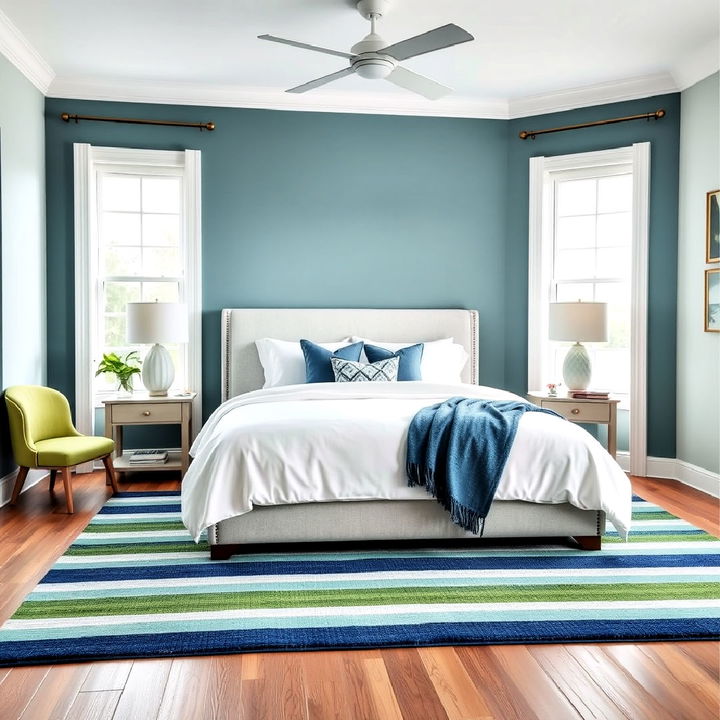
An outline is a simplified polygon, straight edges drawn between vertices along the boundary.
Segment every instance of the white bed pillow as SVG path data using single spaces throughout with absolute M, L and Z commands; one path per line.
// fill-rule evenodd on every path
M 449 383 L 453 384 L 462 382 L 461 373 L 467 362 L 469 356 L 462 345 L 453 342 L 454 338 L 450 337 L 432 341 L 414 340 L 402 342 L 388 342 L 353 336 L 349 340 L 353 342 L 362 342 L 395 351 L 414 344 L 423 343 L 424 347 L 421 365 L 422 381 L 444 384 Z M 364 351 L 361 358 L 365 358 Z
M 270 338 L 263 338 L 255 341 L 259 357 L 265 376 L 264 388 L 297 384 L 302 384 L 306 382 L 306 368 L 305 359 L 299 341 L 287 341 Z M 317 344 L 328 350 L 334 351 L 348 344 L 350 338 L 346 338 L 338 342 Z

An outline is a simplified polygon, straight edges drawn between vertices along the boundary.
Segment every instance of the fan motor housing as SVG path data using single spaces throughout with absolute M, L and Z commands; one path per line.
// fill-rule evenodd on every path
M 382 79 L 391 74 L 397 65 L 396 61 L 388 55 L 368 52 L 369 53 L 363 53 L 354 58 L 351 64 L 356 74 L 367 79 Z
M 370 19 L 371 16 L 381 17 L 387 10 L 390 4 L 390 0 L 359 0 L 356 6 L 359 13 L 366 19 Z

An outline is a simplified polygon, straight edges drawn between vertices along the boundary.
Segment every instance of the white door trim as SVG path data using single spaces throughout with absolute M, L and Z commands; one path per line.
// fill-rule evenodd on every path
M 188 377 L 189 389 L 198 393 L 193 403 L 192 424 L 192 434 L 196 435 L 202 424 L 202 249 L 201 237 L 202 233 L 201 175 L 201 152 L 197 150 L 185 150 L 184 164 L 185 168 L 185 200 L 186 266 L 185 270 L 186 284 L 186 302 L 189 314 Z M 188 238 L 193 238 L 194 242 L 188 242 Z
M 630 405 L 631 409 L 629 445 L 630 449 L 630 472 L 635 475 L 646 476 L 647 472 L 647 325 L 648 303 L 648 251 L 650 160 L 650 142 L 633 144 L 633 227 L 631 299 L 631 390 Z
M 91 277 L 91 255 L 90 251 L 91 235 L 90 219 L 92 215 L 89 211 L 94 195 L 94 185 L 91 181 L 92 173 L 92 147 L 86 143 L 73 143 L 74 167 L 74 215 L 75 339 L 75 425 L 79 432 L 91 436 L 94 432 L 94 424 L 92 394 L 92 376 L 86 371 L 91 365 L 91 329 L 94 325 L 92 317 L 95 311 L 95 304 L 92 300 L 91 284 L 86 280 Z M 78 466 L 75 472 L 82 473 L 91 472 L 94 466 L 89 462 Z

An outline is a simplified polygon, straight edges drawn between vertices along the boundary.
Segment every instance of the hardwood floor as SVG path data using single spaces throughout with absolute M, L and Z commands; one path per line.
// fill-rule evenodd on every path
M 124 661 L 0 669 L 0 720 L 93 719 L 135 720 L 282 719 L 473 720 L 553 719 L 710 720 L 720 719 L 720 644 L 711 641 L 629 644 L 523 645 L 254 654 L 211 657 Z M 62 491 L 51 501 L 46 480 L 22 495 L 17 508 L 0 508 L 0 622 L 4 622 L 110 495 L 101 472 L 75 479 L 75 516 L 66 515 Z M 720 534 L 720 506 L 715 499 L 673 481 L 632 478 L 636 492 L 713 533 Z M 178 481 L 154 476 L 121 483 L 123 490 L 177 489 Z

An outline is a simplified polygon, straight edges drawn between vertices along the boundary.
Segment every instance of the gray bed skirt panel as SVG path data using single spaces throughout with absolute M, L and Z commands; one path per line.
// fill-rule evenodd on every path
M 210 545 L 346 541 L 464 539 L 475 540 L 480 537 L 467 532 L 451 523 L 447 512 L 433 500 L 375 500 L 367 501 L 316 503 L 259 507 L 244 515 L 225 520 L 207 529 Z M 582 536 L 601 536 L 605 528 L 604 512 L 582 510 L 568 504 L 540 504 L 518 501 L 494 501 L 485 523 L 483 538 L 504 538 Z

